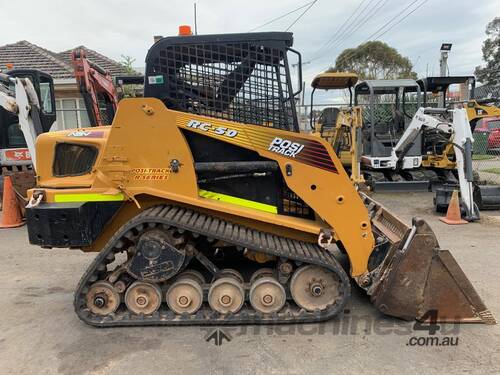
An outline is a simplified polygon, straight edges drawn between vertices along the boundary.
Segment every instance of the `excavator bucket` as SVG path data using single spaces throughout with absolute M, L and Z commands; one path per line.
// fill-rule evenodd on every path
M 440 249 L 436 236 L 427 223 L 419 218 L 414 218 L 411 228 L 407 226 L 400 220 L 370 198 L 365 195 L 363 197 L 371 213 L 374 230 L 389 242 L 387 254 L 375 271 L 375 277 L 368 292 L 374 305 L 385 314 L 407 320 L 429 321 L 447 323 L 475 323 L 496 324 L 494 317 L 485 305 L 466 276 L 449 251 Z

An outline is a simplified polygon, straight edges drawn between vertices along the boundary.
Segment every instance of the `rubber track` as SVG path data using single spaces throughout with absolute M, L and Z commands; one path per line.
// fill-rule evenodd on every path
M 75 292 L 74 307 L 79 318 L 86 323 L 97 327 L 152 325 L 193 325 L 222 324 L 262 324 L 319 322 L 331 318 L 341 312 L 350 296 L 350 282 L 346 273 L 332 254 L 317 245 L 267 233 L 232 223 L 191 210 L 170 205 L 151 207 L 138 215 L 120 229 L 111 239 L 90 265 L 82 277 Z M 118 310 L 114 313 L 104 317 L 92 314 L 86 307 L 85 296 L 89 286 L 98 280 L 98 272 L 114 259 L 113 255 L 121 250 L 116 247 L 120 243 L 120 239 L 132 229 L 147 223 L 157 223 L 164 224 L 257 251 L 309 264 L 319 265 L 332 271 L 340 278 L 342 299 L 323 311 L 308 312 L 294 305 L 283 312 L 267 315 L 254 311 L 247 302 L 242 310 L 235 314 L 223 315 L 203 308 L 193 315 L 176 315 L 167 309 L 164 301 L 160 310 L 151 315 L 136 315 L 130 312 Z

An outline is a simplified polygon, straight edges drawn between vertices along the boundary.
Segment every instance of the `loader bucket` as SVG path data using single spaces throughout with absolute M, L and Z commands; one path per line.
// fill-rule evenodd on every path
M 474 201 L 478 206 L 479 210 L 496 210 L 500 209 L 500 186 L 496 185 L 493 186 L 489 185 L 475 185 L 474 188 L 473 195 Z
M 385 237 L 391 244 L 386 256 L 374 272 L 372 284 L 368 292 L 374 305 L 384 314 L 408 320 L 432 321 L 447 323 L 475 323 L 496 324 L 495 320 L 449 251 L 440 249 L 435 235 L 427 223 L 419 218 L 414 218 L 411 229 L 384 208 L 369 198 L 364 196 L 365 201 L 371 208 L 374 230 Z

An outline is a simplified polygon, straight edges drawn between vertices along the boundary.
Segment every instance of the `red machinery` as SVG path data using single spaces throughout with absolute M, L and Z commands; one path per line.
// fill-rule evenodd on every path
M 108 125 L 112 122 L 116 109 L 118 101 L 118 97 L 116 89 L 110 74 L 102 68 L 88 60 L 83 49 L 72 51 L 72 60 L 75 73 L 75 77 L 79 86 L 80 91 L 84 99 L 91 125 L 94 126 Z

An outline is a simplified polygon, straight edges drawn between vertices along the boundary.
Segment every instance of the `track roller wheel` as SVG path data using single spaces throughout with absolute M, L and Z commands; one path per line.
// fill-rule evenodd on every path
M 242 306 L 244 301 L 244 290 L 241 282 L 230 276 L 226 276 L 215 281 L 210 288 L 208 295 L 208 301 L 210 306 L 213 310 L 223 314 L 238 312 Z
M 128 288 L 125 294 L 125 304 L 130 311 L 136 314 L 141 314 L 148 315 L 157 311 L 161 304 L 162 296 L 160 288 L 156 285 L 151 283 L 136 281 Z
M 219 271 L 219 272 L 216 276 L 217 279 L 225 277 L 229 277 L 233 278 L 243 285 L 244 281 L 244 280 L 241 274 L 237 271 L 233 269 L 227 268 Z
M 110 314 L 116 311 L 120 303 L 120 298 L 119 294 L 111 283 L 104 281 L 99 281 L 90 286 L 89 290 L 86 295 L 86 304 L 91 312 L 97 315 L 105 316 Z
M 205 279 L 203 275 L 199 271 L 193 270 L 185 270 L 187 271 L 183 271 L 176 279 L 176 280 L 180 280 L 182 278 L 188 278 L 193 280 L 197 282 L 201 285 L 205 283 Z
M 260 268 L 252 274 L 250 281 L 250 284 L 252 284 L 257 280 L 262 277 L 272 277 L 274 273 L 273 269 L 269 268 Z
M 339 289 L 342 283 L 334 273 L 322 267 L 313 265 L 305 265 L 296 270 L 292 277 L 290 285 L 290 289 L 293 300 L 302 308 L 308 311 L 323 310 L 335 303 L 340 296 Z
M 172 311 L 179 315 L 184 313 L 193 314 L 198 311 L 202 304 L 203 300 L 203 291 L 199 281 L 196 278 L 196 276 L 185 275 L 181 275 L 170 287 L 166 293 L 166 300 L 167 304 Z
M 262 276 L 253 283 L 252 284 L 249 295 L 249 299 L 252 306 L 255 310 L 265 314 L 276 313 L 282 309 L 286 301 L 286 294 L 284 288 L 274 277 Z

